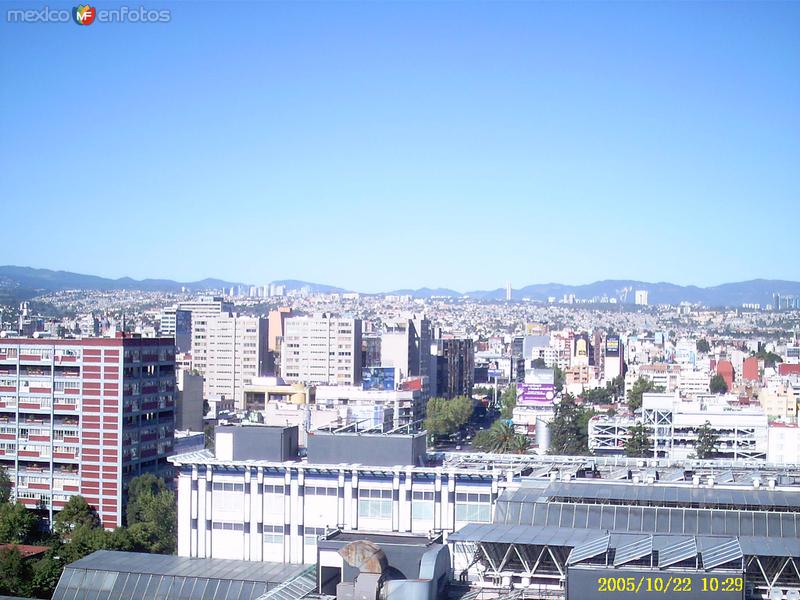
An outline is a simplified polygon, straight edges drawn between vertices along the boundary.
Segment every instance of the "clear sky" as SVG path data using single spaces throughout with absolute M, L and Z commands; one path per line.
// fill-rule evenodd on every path
M 761 277 L 800 280 L 797 225 L 800 214 L 800 2 L 626 3 L 445 2 L 309 3 L 132 3 L 128 6 L 172 9 L 167 24 L 7 24 L 7 9 L 45 7 L 46 2 L 0 2 L 0 201 L 4 218 L 0 263 L 69 270 L 112 277 L 163 277 L 186 281 L 212 277 L 258 284 L 289 277 L 368 291 L 427 286 L 471 290 L 553 281 L 574 284 L 615 277 L 703 285 Z M 50 8 L 71 8 L 73 4 L 49 2 Z

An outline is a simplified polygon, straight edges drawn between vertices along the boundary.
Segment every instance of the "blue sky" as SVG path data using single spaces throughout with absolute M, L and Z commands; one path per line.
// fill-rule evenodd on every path
M 46 5 L 4 3 L 0 34 L 0 199 L 6 216 L 0 262 L 113 276 L 164 277 L 187 281 L 210 276 L 255 283 L 292 277 L 368 291 L 427 286 L 479 289 L 544 282 L 585 283 L 610 277 L 704 285 L 755 278 L 800 279 L 797 233 L 800 190 L 800 4 L 795 2 L 629 3 L 440 2 L 320 3 L 142 3 L 143 7 L 172 9 L 168 24 L 7 24 L 6 9 Z

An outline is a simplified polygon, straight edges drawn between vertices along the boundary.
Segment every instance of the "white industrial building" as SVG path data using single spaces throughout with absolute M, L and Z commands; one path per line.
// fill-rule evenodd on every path
M 642 417 L 618 417 L 596 416 L 589 422 L 589 449 L 597 454 L 623 454 L 630 427 L 641 421 L 648 427 L 654 447 L 654 456 L 676 459 L 685 459 L 694 454 L 698 430 L 707 422 L 718 436 L 717 453 L 719 457 L 736 460 L 766 460 L 768 448 L 768 418 L 762 410 L 753 408 L 741 409 L 732 408 L 726 401 L 728 397 L 707 397 L 699 401 L 690 402 L 682 401 L 677 394 L 643 394 Z
M 390 409 L 392 413 L 392 429 L 418 422 L 425 418 L 425 397 L 422 390 L 381 390 L 375 389 L 365 390 L 357 386 L 317 386 L 316 391 L 315 402 L 317 406 L 324 406 L 330 408 L 342 406 L 356 407 L 377 408 L 379 413 L 384 409 Z

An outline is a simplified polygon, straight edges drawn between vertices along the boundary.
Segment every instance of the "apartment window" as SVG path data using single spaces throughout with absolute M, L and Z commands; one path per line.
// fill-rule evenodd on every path
M 455 517 L 457 521 L 472 522 L 491 522 L 491 498 L 489 494 L 467 493 L 456 493 Z
M 359 517 L 381 519 L 390 519 L 392 516 L 392 491 L 387 489 L 359 489 L 359 502 L 358 507 Z

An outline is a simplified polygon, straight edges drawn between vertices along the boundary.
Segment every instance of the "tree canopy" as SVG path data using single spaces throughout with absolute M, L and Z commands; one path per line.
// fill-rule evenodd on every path
M 431 398 L 427 405 L 427 414 L 424 425 L 429 435 L 438 436 L 445 436 L 456 432 L 468 422 L 472 415 L 473 409 L 473 399 L 463 396 L 459 396 L 451 399 L 440 397 Z
M 511 419 L 513 416 L 513 411 L 516 406 L 517 389 L 516 384 L 510 384 L 504 391 L 501 397 L 501 416 L 505 419 Z
M 706 354 L 710 352 L 710 345 L 708 341 L 704 338 L 699 338 L 696 343 L 696 348 L 698 352 Z
M 564 394 L 559 403 L 555 405 L 555 412 L 553 420 L 549 423 L 550 435 L 549 454 L 572 455 L 584 455 L 589 454 L 588 441 L 588 424 L 591 417 L 595 414 L 593 410 L 576 402 L 575 398 L 568 394 Z
M 627 399 L 629 408 L 632 411 L 638 410 L 642 405 L 642 398 L 644 393 L 656 393 L 663 392 L 664 390 L 663 386 L 658 386 L 648 379 L 640 377 L 633 385 L 627 395 Z
M 650 438 L 648 429 L 643 423 L 638 423 L 629 428 L 628 433 L 628 438 L 625 443 L 625 451 L 627 456 L 632 457 L 646 457 L 652 455 L 653 447 L 652 439 Z
M 697 440 L 695 444 L 695 456 L 699 459 L 707 459 L 712 458 L 716 455 L 719 436 L 711 426 L 710 422 L 706 421 L 697 431 Z
M 709 387 L 711 394 L 723 394 L 728 391 L 728 387 L 726 382 L 722 375 L 716 374 L 711 377 Z
M 481 451 L 494 453 L 513 454 L 523 454 L 528 450 L 530 443 L 527 437 L 521 434 L 515 432 L 513 426 L 504 420 L 496 420 L 489 429 L 478 432 L 473 440 L 472 446 Z

